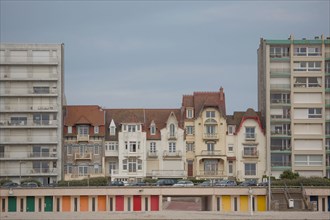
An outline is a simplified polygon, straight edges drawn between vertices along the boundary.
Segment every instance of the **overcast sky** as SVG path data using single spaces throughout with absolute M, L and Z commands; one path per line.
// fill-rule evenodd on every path
M 330 36 L 329 12 L 330 8 L 330 0 L 293 1 L 91 1 L 8 1 L 0 0 L 0 39 L 2 43 L 65 43 L 65 92 L 68 104 L 73 105 L 95 104 L 109 108 L 180 108 L 183 94 L 191 94 L 195 91 L 217 91 L 222 85 L 226 95 L 227 113 L 232 114 L 233 111 L 244 111 L 250 107 L 257 109 L 257 50 L 261 37 L 268 39 L 287 39 L 291 34 L 296 38 L 313 38 L 322 34 Z

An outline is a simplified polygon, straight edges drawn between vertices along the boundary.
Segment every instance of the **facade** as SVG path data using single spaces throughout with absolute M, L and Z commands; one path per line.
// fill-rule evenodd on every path
M 107 129 L 105 141 L 105 169 L 106 175 L 112 180 L 119 180 L 131 182 L 142 181 L 145 177 L 154 178 L 160 178 L 164 177 L 181 178 L 185 178 L 184 165 L 185 160 L 184 141 L 184 132 L 180 125 L 180 110 L 176 109 L 106 109 L 106 125 Z
M 252 179 L 258 182 L 262 181 L 262 177 L 267 174 L 266 157 L 266 141 L 265 132 L 262 126 L 261 118 L 261 114 L 250 108 L 245 112 L 236 112 L 231 116 L 227 116 L 227 137 L 226 141 L 227 147 L 227 153 L 228 167 L 227 171 L 228 177 L 236 177 L 237 180 L 242 181 Z
M 194 92 L 193 95 L 184 95 L 182 101 L 182 111 L 184 122 L 184 126 L 186 133 L 186 145 L 187 173 L 189 177 L 194 177 L 202 179 L 207 178 L 222 178 L 227 176 L 226 167 L 227 169 L 226 144 L 226 132 L 227 128 L 226 123 L 225 96 L 222 88 L 217 92 Z
M 56 181 L 62 179 L 62 109 L 64 97 L 63 82 L 63 62 L 64 44 L 1 44 L 0 47 L 0 178 L 9 178 L 17 182 L 30 177 L 38 180 L 45 185 Z
M 105 126 L 105 111 L 99 106 L 92 105 L 90 106 L 66 106 L 64 116 L 64 148 L 63 152 L 64 164 L 64 180 L 82 179 L 88 177 L 93 177 L 104 176 L 104 148 Z
M 325 176 L 330 177 L 329 163 L 330 159 L 330 110 L 329 106 L 330 100 L 330 38 L 318 37 L 314 39 L 308 39 L 296 40 L 291 36 L 286 40 L 273 40 L 261 39 L 258 51 L 258 107 L 265 119 L 267 142 L 268 168 L 273 176 L 278 177 L 284 170 L 289 169 L 300 174 L 302 176 Z

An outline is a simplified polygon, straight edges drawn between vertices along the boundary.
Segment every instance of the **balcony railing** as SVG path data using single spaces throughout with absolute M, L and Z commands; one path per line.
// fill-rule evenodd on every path
M 77 141 L 80 142 L 88 142 L 89 140 L 89 135 L 79 135 L 78 133 L 77 137 Z
M 251 150 L 245 149 L 242 151 L 242 157 L 255 158 L 259 157 L 259 151 L 255 149 Z
M 272 167 L 276 166 L 277 167 L 291 167 L 291 161 L 272 161 L 271 164 Z
M 202 156 L 218 156 L 223 155 L 220 153 L 223 153 L 219 150 L 215 150 L 211 151 L 206 150 L 202 150 L 201 153 Z
M 168 133 L 167 136 L 168 139 L 172 140 L 176 140 L 177 139 L 177 135 L 175 132 L 174 134 Z
M 288 115 L 271 115 L 271 117 L 270 115 L 271 119 L 290 119 L 290 116 Z
M 19 111 L 52 111 L 50 112 L 56 111 L 58 110 L 56 106 L 57 105 L 40 105 L 36 104 L 30 105 L 19 104 L 21 105 L 16 104 L 12 104 L 8 105 L 4 104 L 0 106 L 0 110 L 3 111 L 14 111 L 12 112 Z
M 92 153 L 85 153 L 83 154 L 77 153 L 74 154 L 74 159 L 77 160 L 92 160 Z
M 0 126 L 8 126 L 12 127 L 27 126 L 35 127 L 46 126 L 56 126 L 57 124 L 57 120 L 38 120 L 26 119 L 28 120 L 18 121 L 4 120 L 0 121 Z
M 180 151 L 170 152 L 166 150 L 163 152 L 163 157 L 182 157 L 182 152 L 179 150 Z
M 282 146 L 272 145 L 271 147 L 271 151 L 291 151 L 291 146 Z
M 271 135 L 281 135 L 290 136 L 291 135 L 291 131 L 289 130 L 272 130 L 271 133 Z
M 148 157 L 158 157 L 158 152 L 156 151 L 148 151 L 147 154 Z
M 290 102 L 290 99 L 271 99 L 271 103 L 274 104 L 290 104 L 291 100 Z
M 174 177 L 182 178 L 186 176 L 186 171 L 184 170 L 152 170 L 152 172 L 146 175 L 149 175 L 153 177 L 159 177 L 157 178 L 168 177 L 166 178 L 171 177 L 173 178 Z
M 270 84 L 270 88 L 272 89 L 281 90 L 290 90 L 291 87 L 290 84 Z
M 119 151 L 117 150 L 105 150 L 105 157 L 118 157 L 119 155 Z
M 218 133 L 204 133 L 203 135 L 203 139 L 211 140 L 218 139 L 219 139 L 219 137 Z
M 214 176 L 219 177 L 224 176 L 224 170 L 199 170 L 197 174 L 197 176 Z
M 257 133 L 245 133 L 245 140 L 250 140 L 251 141 L 255 140 L 257 135 L 255 134 Z
M 56 157 L 56 153 L 54 154 L 55 153 L 45 152 L 32 152 L 30 155 L 31 158 L 42 158 L 47 157 L 45 158 L 50 157 Z

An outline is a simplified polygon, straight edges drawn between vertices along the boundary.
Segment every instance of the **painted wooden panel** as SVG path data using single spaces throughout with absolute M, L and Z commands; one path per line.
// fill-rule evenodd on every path
M 151 207 L 151 211 L 159 211 L 159 196 L 157 195 L 153 195 L 149 198 L 152 198 L 150 199 L 151 201 L 151 205 L 150 203 Z
M 8 199 L 8 211 L 11 212 L 16 212 L 17 210 L 17 197 L 11 196 L 9 196 Z
M 222 210 L 225 211 L 231 211 L 231 196 L 222 196 Z
M 241 195 L 240 198 L 240 211 L 245 212 L 247 212 L 249 209 L 249 199 L 247 195 Z
M 89 207 L 88 198 L 88 196 L 80 196 L 80 211 L 88 211 Z
M 35 210 L 35 197 L 33 196 L 27 196 L 26 201 L 27 199 L 26 210 L 28 212 L 34 212 Z
M 45 204 L 44 211 L 47 212 L 52 212 L 53 210 L 53 196 L 45 196 Z
M 133 198 L 133 211 L 141 211 L 142 207 L 141 196 L 139 195 L 134 195 Z
M 116 198 L 116 211 L 124 211 L 124 196 L 117 195 Z
M 98 196 L 98 211 L 106 211 L 106 196 Z
M 70 212 L 71 210 L 71 197 L 69 196 L 63 196 L 62 199 L 62 212 Z
M 258 196 L 257 197 L 257 211 L 266 211 L 267 207 L 266 209 L 266 196 L 260 195 Z

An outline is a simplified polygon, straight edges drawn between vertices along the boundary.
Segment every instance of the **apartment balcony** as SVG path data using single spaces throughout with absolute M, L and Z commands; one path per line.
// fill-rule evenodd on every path
M 57 137 L 51 136 L 38 136 L 32 135 L 34 136 L 20 135 L 15 135 L 9 136 L 3 135 L 5 136 L 0 136 L 0 143 L 5 144 L 14 144 L 12 145 L 21 144 L 32 144 L 30 145 L 37 144 L 57 144 L 59 140 L 58 139 Z
M 18 121 L 20 122 L 16 121 L 15 122 L 8 120 L 2 120 L 4 121 L 0 121 L 0 128 L 11 128 L 9 129 L 16 128 L 57 128 L 57 120 L 46 120 L 34 121 L 34 120 Z
M 272 145 L 270 148 L 272 153 L 291 153 L 292 151 L 291 146 L 282 146 Z
M 147 153 L 147 157 L 152 158 L 157 158 L 158 156 L 158 152 L 156 151 L 148 151 Z
M 147 176 L 149 176 L 157 178 L 183 178 L 187 176 L 187 174 L 185 170 L 152 170 L 152 172 L 147 174 Z
M 0 56 L 0 63 L 3 65 L 45 65 L 58 65 L 59 63 L 59 61 L 57 57 L 38 57 L 20 56 L 9 56 L 11 57 Z
M 289 130 L 272 130 L 271 133 L 272 136 L 275 137 L 291 137 L 291 131 Z
M 52 90 L 47 93 L 36 93 L 32 91 L 25 91 L 19 92 L 20 91 L 3 90 L 5 91 L 0 91 L 0 97 L 54 97 L 58 96 L 58 91 L 56 90 Z
M 29 177 L 48 176 L 56 176 L 58 175 L 58 171 L 57 168 L 31 168 L 23 167 L 22 165 L 21 171 L 20 173 L 19 168 L 11 169 L 1 169 L 0 172 L 0 176 L 5 177 L 17 177 L 21 176 L 22 178 Z
M 270 71 L 270 77 L 273 78 L 289 78 L 291 75 L 291 69 L 289 68 L 271 68 Z
M 300 57 L 302 56 L 306 56 L 313 57 L 320 56 L 323 54 L 320 52 L 294 52 L 294 56 Z
M 202 178 L 210 178 L 214 177 L 213 178 L 217 177 L 218 178 L 223 177 L 225 176 L 224 172 L 225 174 L 224 170 L 201 170 L 197 171 L 197 172 L 196 176 Z
M 271 91 L 290 91 L 291 89 L 291 85 L 289 84 L 270 84 L 270 87 Z
M 291 100 L 289 99 L 271 99 L 270 101 L 271 105 L 276 106 L 291 106 Z
M 77 137 L 77 141 L 80 142 L 88 142 L 89 140 L 89 135 L 79 135 L 78 133 Z
M 105 157 L 118 157 L 119 155 L 119 151 L 117 150 L 105 150 Z
M 5 113 L 6 112 L 12 113 L 19 112 L 57 112 L 58 110 L 57 105 L 47 105 L 35 104 L 31 105 L 23 104 L 9 104 L 2 104 L 4 105 L 0 105 L 0 111 Z
M 92 153 L 85 153 L 81 154 L 79 153 L 75 153 L 74 156 L 74 160 L 92 160 Z
M 12 77 L 10 74 L 6 73 L 1 74 L 0 72 L 0 80 L 3 81 L 14 81 L 12 82 L 22 81 L 26 82 L 33 81 L 38 81 L 51 82 L 58 81 L 58 75 L 54 74 L 51 73 L 47 75 L 48 74 L 43 74 L 43 76 L 41 77 L 39 76 L 27 75 L 25 77 L 15 78 L 17 77 Z
M 215 140 L 219 139 L 219 134 L 217 133 L 203 133 L 203 139 L 206 140 Z
M 282 122 L 290 122 L 291 118 L 289 115 L 270 115 L 271 121 Z
M 291 161 L 271 161 L 271 168 L 272 170 L 283 171 L 289 169 L 291 169 Z
M 223 155 L 221 150 L 216 150 L 210 151 L 206 150 L 202 150 L 200 154 L 202 156 L 219 156 Z
M 245 136 L 245 140 L 248 141 L 255 141 L 256 139 L 257 134 L 255 133 L 245 133 L 244 136 Z
M 57 155 L 56 153 L 42 152 L 24 153 L 23 156 L 21 153 L 18 157 L 16 154 L 15 156 L 13 152 L 1 152 L 0 155 L 0 161 L 26 161 L 45 160 L 57 160 Z
M 330 52 L 325 52 L 325 58 L 326 60 L 330 60 Z
M 179 159 L 181 159 L 182 155 L 182 152 L 179 150 L 180 151 L 170 152 L 166 150 L 164 150 L 163 153 L 163 159 L 176 159 L 174 158 Z
M 253 150 L 249 150 L 246 149 L 242 150 L 242 157 L 245 158 L 258 158 L 259 156 L 259 151 L 255 149 Z

